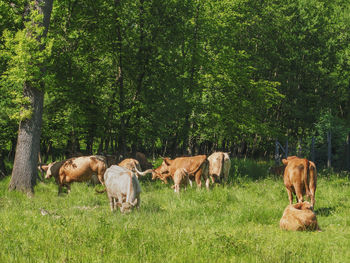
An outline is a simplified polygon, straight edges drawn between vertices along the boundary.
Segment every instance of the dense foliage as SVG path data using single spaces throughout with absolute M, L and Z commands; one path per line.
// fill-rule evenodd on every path
M 137 150 L 152 154 L 170 155 L 203 153 L 219 149 L 252 156 L 273 155 L 275 138 L 284 141 L 288 136 L 290 144 L 316 136 L 319 155 L 326 154 L 322 149 L 326 139 L 325 122 L 332 120 L 330 129 L 335 133 L 342 152 L 350 124 L 350 91 L 349 87 L 350 55 L 350 5 L 348 1 L 330 1 L 312 0 L 282 1 L 272 0 L 262 1 L 242 0 L 206 1 L 173 0 L 169 1 L 89 0 L 85 1 L 67 0 L 54 2 L 50 26 L 44 49 L 34 45 L 27 36 L 28 23 L 27 0 L 0 0 L 0 108 L 0 153 L 13 158 L 19 120 L 31 114 L 20 111 L 26 103 L 22 96 L 23 83 L 27 80 L 45 82 L 45 101 L 41 142 L 42 152 L 55 158 L 61 154 L 78 151 L 116 153 L 125 153 Z M 340 155 L 337 145 L 332 151 Z M 31 31 L 40 33 L 41 27 Z

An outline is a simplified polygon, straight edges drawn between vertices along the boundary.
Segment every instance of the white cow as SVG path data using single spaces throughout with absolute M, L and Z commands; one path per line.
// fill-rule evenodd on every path
M 215 152 L 212 154 L 207 158 L 209 162 L 209 176 L 211 180 L 213 184 L 217 178 L 218 181 L 222 181 L 224 179 L 225 182 L 227 182 L 231 165 L 230 157 L 229 157 L 228 153 L 222 152 Z
M 128 169 L 116 165 L 112 165 L 111 167 L 107 169 L 104 175 L 104 181 L 106 189 L 110 203 L 110 206 L 112 211 L 116 209 L 116 206 L 119 206 L 122 213 L 130 212 L 133 207 L 139 208 L 140 204 L 140 198 L 141 188 L 137 177 L 134 172 Z

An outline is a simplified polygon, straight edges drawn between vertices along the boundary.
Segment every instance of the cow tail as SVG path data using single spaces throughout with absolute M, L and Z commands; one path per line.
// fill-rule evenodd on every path
M 304 183 L 305 187 L 305 191 L 307 196 L 310 196 L 309 181 L 311 180 L 308 178 L 309 172 L 308 174 L 309 168 L 309 162 L 306 158 L 305 161 L 303 172 Z
M 224 153 L 222 153 L 221 168 L 219 176 L 220 180 L 221 181 L 224 176 L 224 165 L 225 157 Z

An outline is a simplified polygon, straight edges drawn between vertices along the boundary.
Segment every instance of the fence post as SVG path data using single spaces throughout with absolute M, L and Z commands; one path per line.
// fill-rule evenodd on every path
M 311 152 L 311 158 L 312 162 L 315 162 L 315 137 L 312 137 Z
M 275 164 L 277 167 L 280 163 L 279 156 L 279 147 L 277 139 L 275 142 Z
M 302 151 L 301 146 L 301 139 L 298 139 L 297 154 L 298 157 L 302 156 L 301 155 L 301 149 Z
M 346 145 L 346 168 L 349 172 L 350 170 L 350 131 L 347 136 Z
M 327 133 L 328 150 L 328 157 L 327 164 L 327 168 L 331 168 L 331 133 L 329 130 Z

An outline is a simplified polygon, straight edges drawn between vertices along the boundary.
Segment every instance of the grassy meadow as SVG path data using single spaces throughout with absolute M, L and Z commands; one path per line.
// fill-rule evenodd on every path
M 266 175 L 266 164 L 249 161 L 233 161 L 230 182 L 227 186 L 216 186 L 210 190 L 191 188 L 179 195 L 175 194 L 169 185 L 142 180 L 141 209 L 124 216 L 119 211 L 111 213 L 106 194 L 95 194 L 94 189 L 102 186 L 93 186 L 83 183 L 74 183 L 70 194 L 57 195 L 57 187 L 53 181 L 39 183 L 35 188 L 35 197 L 28 198 L 20 192 L 7 192 L 10 177 L 0 181 L 0 262 L 350 262 L 350 185 L 349 176 L 319 171 L 315 210 L 322 232 L 287 232 L 279 229 L 279 221 L 288 202 L 282 179 Z

